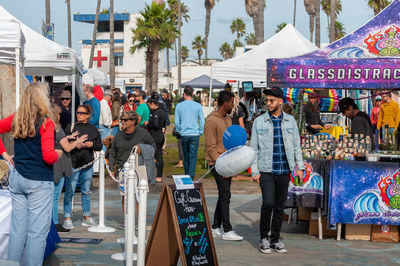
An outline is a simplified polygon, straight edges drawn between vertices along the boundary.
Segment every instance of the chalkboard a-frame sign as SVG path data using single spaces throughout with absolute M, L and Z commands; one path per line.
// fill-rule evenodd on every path
M 165 185 L 161 194 L 155 217 L 146 248 L 146 265 L 154 266 L 165 265 L 176 265 L 180 257 L 182 266 L 193 265 L 218 265 L 207 209 L 202 184 L 195 184 L 195 189 L 189 189 L 177 190 L 175 185 Z

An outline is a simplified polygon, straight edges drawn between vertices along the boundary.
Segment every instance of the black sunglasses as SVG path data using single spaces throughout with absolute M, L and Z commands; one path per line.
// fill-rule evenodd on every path
M 127 122 L 128 121 L 133 119 L 121 119 L 121 121 Z
M 129 100 L 129 102 L 134 102 L 136 100 Z
M 85 112 L 76 112 L 77 115 L 86 115 L 89 113 Z
M 70 100 L 72 98 L 61 98 L 62 101 L 66 100 Z
M 377 99 L 376 101 L 383 101 L 381 99 Z

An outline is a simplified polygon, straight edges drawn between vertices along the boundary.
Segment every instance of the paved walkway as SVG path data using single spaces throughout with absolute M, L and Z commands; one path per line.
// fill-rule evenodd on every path
M 318 240 L 316 237 L 308 235 L 308 223 L 290 224 L 284 223 L 282 236 L 288 249 L 288 254 L 281 254 L 273 253 L 268 255 L 260 253 L 257 248 L 259 240 L 258 230 L 259 222 L 259 211 L 261 203 L 259 194 L 242 195 L 234 194 L 231 201 L 231 220 L 235 231 L 244 236 L 245 240 L 240 242 L 232 242 L 215 239 L 215 245 L 220 265 L 263 265 L 267 264 L 276 265 L 344 265 L 350 264 L 361 265 L 387 265 L 400 264 L 400 244 L 375 243 L 368 241 L 351 241 L 343 240 L 339 242 L 333 239 Z M 124 265 L 123 262 L 112 260 L 109 256 L 123 250 L 123 245 L 116 243 L 117 238 L 123 237 L 124 231 L 119 229 L 114 233 L 110 234 L 89 233 L 86 227 L 80 227 L 81 211 L 80 196 L 78 192 L 75 201 L 75 212 L 72 219 L 76 228 L 69 233 L 61 233 L 60 237 L 73 237 L 104 238 L 103 242 L 97 245 L 75 244 L 59 244 L 59 248 L 45 261 L 45 265 Z M 113 189 L 114 185 L 108 182 L 106 193 L 106 224 L 116 228 L 122 220 L 121 203 L 119 193 Z M 147 224 L 150 229 L 158 202 L 159 196 L 158 192 L 151 192 L 148 197 L 148 207 Z M 216 194 L 207 194 L 206 199 L 210 218 L 213 220 L 213 213 L 217 198 Z M 93 216 L 97 219 L 98 207 L 98 192 L 95 188 L 93 192 L 92 208 Z M 250 182 L 236 181 L 235 186 L 252 186 Z M 59 209 L 62 215 L 62 199 L 60 199 Z M 151 191 L 160 191 L 158 187 Z

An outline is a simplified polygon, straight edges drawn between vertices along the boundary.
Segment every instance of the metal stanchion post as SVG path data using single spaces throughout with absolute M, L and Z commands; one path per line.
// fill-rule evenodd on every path
M 145 241 L 146 231 L 146 223 L 147 201 L 148 183 L 146 179 L 142 179 L 139 184 L 139 206 L 138 227 L 138 258 L 137 265 L 140 266 L 144 266 L 145 264 L 145 251 L 146 245 Z
M 127 210 L 127 224 L 126 251 L 127 257 L 126 261 L 126 265 L 129 266 L 133 265 L 133 239 L 135 231 L 135 198 L 134 183 L 136 182 L 135 165 L 135 155 L 131 155 L 128 161 L 129 161 L 130 165 L 130 169 L 128 174 L 127 195 L 128 199 Z
M 135 158 L 133 158 L 133 164 L 131 162 L 133 155 L 128 160 L 124 165 L 125 188 L 124 189 L 125 201 L 124 199 L 125 205 L 124 217 L 125 225 L 125 238 L 121 238 L 116 241 L 119 243 L 125 243 L 125 251 L 123 252 L 112 254 L 111 258 L 115 260 L 126 260 L 128 265 L 132 265 L 132 261 L 137 259 L 137 254 L 133 252 L 134 233 L 135 207 L 136 202 L 135 202 L 134 182 L 136 182 L 136 177 L 134 167 L 135 163 Z M 129 227 L 129 226 L 133 221 L 133 226 Z M 131 168 L 132 164 L 133 168 Z
M 100 151 L 100 155 L 99 162 L 100 166 L 99 171 L 99 222 L 98 226 L 89 227 L 87 231 L 93 232 L 108 233 L 115 232 L 115 229 L 110 227 L 105 226 L 104 221 L 104 211 L 105 205 L 104 207 L 105 189 L 105 178 L 104 163 L 104 159 L 105 155 L 104 151 Z

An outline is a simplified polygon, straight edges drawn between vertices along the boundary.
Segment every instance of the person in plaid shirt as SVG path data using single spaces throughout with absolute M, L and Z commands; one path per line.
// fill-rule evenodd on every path
M 262 197 L 263 201 L 261 209 L 260 230 L 260 243 L 259 248 L 262 253 L 271 253 L 271 249 L 283 254 L 287 252 L 283 243 L 279 240 L 283 217 L 283 211 L 285 206 L 290 178 L 290 172 L 298 169 L 296 173 L 302 183 L 304 172 L 304 164 L 301 151 L 300 138 L 296 122 L 293 116 L 289 115 L 282 111 L 283 95 L 283 91 L 279 88 L 274 88 L 264 90 L 268 112 L 256 118 L 253 124 L 251 146 L 254 151 L 256 156 L 251 168 L 253 181 L 259 183 L 262 193 Z M 270 237 L 268 234 L 271 229 Z M 272 212 L 272 222 L 271 217 Z

